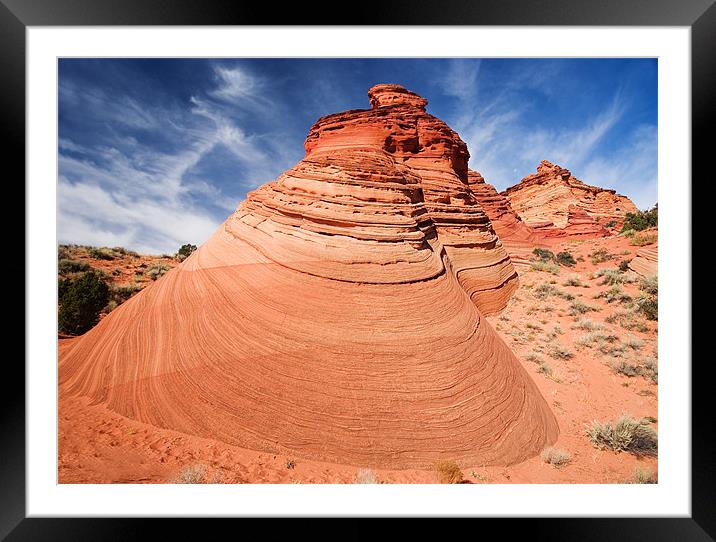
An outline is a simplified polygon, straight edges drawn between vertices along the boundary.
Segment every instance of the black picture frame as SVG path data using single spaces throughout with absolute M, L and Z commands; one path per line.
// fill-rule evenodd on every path
M 713 0 L 608 0 L 600 2 L 581 0 L 559 0 L 543 1 L 493 0 L 486 2 L 432 0 L 423 2 L 386 0 L 377 4 L 358 3 L 348 22 L 352 25 L 525 25 L 610 26 L 683 26 L 691 28 L 692 62 L 692 177 L 706 183 L 713 177 L 708 133 L 714 125 L 714 81 L 716 77 L 716 7 Z M 3 78 L 0 91 L 5 149 L 7 179 L 25 179 L 25 34 L 27 26 L 162 25 L 290 25 L 346 24 L 347 11 L 344 5 L 327 8 L 317 3 L 243 3 L 235 1 L 145 0 L 0 0 L 0 52 Z M 25 518 L 25 372 L 16 357 L 8 356 L 5 361 L 5 380 L 0 399 L 0 440 L 0 540 L 128 540 L 162 532 L 162 538 L 212 538 L 204 520 L 127 519 Z M 532 539 L 569 540 L 714 540 L 716 525 L 714 449 L 711 438 L 713 423 L 711 364 L 709 356 L 692 365 L 692 514 L 690 518 L 576 518 L 483 519 L 484 524 L 510 523 L 496 526 L 513 537 L 523 533 Z M 312 538 L 325 532 L 332 538 L 364 539 L 375 535 L 374 529 L 356 521 L 340 527 L 340 537 L 334 529 L 311 531 Z M 402 539 L 421 535 L 425 527 L 415 521 L 409 526 L 401 525 Z M 692 360 L 667 360 L 685 365 Z M 17 231 L 16 218 L 12 226 L 5 231 Z M 25 280 L 25 295 L 31 285 Z

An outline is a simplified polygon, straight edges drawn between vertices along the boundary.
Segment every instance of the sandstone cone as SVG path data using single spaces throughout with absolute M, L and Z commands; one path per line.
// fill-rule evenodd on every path
M 306 157 L 293 168 L 251 194 L 191 257 L 104 318 L 94 329 L 60 349 L 60 394 L 84 395 L 123 415 L 147 423 L 240 446 L 339 463 L 388 468 L 425 468 L 440 459 L 454 459 L 466 465 L 513 464 L 536 454 L 558 437 L 556 420 L 528 374 L 482 315 L 502 308 L 516 286 L 516 272 L 467 182 L 467 147 L 446 124 L 425 112 L 426 100 L 397 85 L 379 85 L 369 90 L 371 109 L 348 111 L 319 119 L 306 138 Z
M 613 221 L 615 232 L 620 230 L 627 212 L 637 213 L 639 209 L 625 196 L 618 194 L 613 190 L 588 185 L 573 176 L 570 171 L 562 167 L 543 160 L 537 168 L 537 172 L 524 178 L 517 184 L 506 189 L 503 193 L 508 199 L 514 210 L 527 224 L 542 233 L 551 236 L 573 235 L 592 236 L 601 236 L 609 234 L 603 226 Z

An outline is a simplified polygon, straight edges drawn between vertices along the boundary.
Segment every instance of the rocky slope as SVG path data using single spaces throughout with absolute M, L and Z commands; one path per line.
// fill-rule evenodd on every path
M 569 170 L 544 160 L 537 167 L 537 172 L 524 178 L 517 184 L 506 189 L 502 194 L 506 197 L 517 214 L 530 226 L 543 231 L 548 235 L 561 235 L 559 230 L 564 230 L 567 235 L 600 236 L 608 234 L 604 227 L 609 225 L 617 231 L 621 228 L 626 212 L 638 212 L 637 207 L 625 196 L 618 194 L 613 190 L 588 185 L 573 176 Z
M 247 448 L 345 464 L 403 469 L 428 467 L 438 459 L 454 459 L 463 465 L 508 465 L 533 457 L 558 437 L 557 421 L 530 376 L 483 316 L 503 308 L 517 284 L 515 270 L 468 182 L 466 145 L 446 124 L 425 112 L 426 100 L 396 85 L 379 85 L 369 90 L 371 109 L 349 111 L 320 118 L 307 134 L 305 158 L 289 171 L 250 194 L 213 236 L 185 261 L 108 315 L 94 329 L 77 339 L 62 342 L 59 364 L 60 397 L 84 396 L 118 414 L 148 424 Z

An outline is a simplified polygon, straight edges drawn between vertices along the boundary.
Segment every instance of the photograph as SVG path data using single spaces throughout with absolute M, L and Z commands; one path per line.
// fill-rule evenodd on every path
M 57 63 L 56 289 L 57 293 L 57 484 L 659 484 L 659 310 L 658 251 L 659 247 L 659 57 L 284 57 L 59 57 Z

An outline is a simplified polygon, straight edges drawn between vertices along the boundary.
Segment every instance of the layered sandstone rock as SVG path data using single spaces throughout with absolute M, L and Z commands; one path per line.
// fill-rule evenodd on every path
M 570 227 L 581 235 L 604 235 L 603 227 L 611 222 L 616 231 L 620 230 L 627 212 L 638 212 L 637 207 L 625 196 L 618 194 L 613 190 L 588 185 L 573 176 L 570 171 L 562 167 L 543 160 L 537 168 L 537 172 L 524 178 L 517 184 L 506 189 L 503 193 L 509 200 L 512 207 L 528 225 L 538 229 L 550 229 L 558 230 Z
M 642 276 L 656 276 L 658 273 L 658 243 L 640 248 L 633 259 L 629 263 L 629 268 Z
M 529 263 L 533 247 L 542 243 L 543 238 L 535 232 L 533 228 L 527 226 L 512 208 L 507 198 L 498 192 L 492 185 L 487 183 L 480 173 L 472 170 L 468 170 L 468 184 L 476 199 L 489 218 L 495 231 L 503 245 L 510 255 L 513 263 Z
M 514 268 L 467 182 L 467 146 L 446 124 L 425 112 L 426 100 L 396 85 L 379 85 L 369 90 L 371 109 L 348 111 L 319 119 L 306 137 L 306 158 L 274 181 L 251 193 L 214 235 L 183 263 L 124 304 L 60 353 L 60 393 L 86 396 L 123 415 L 147 423 L 248 448 L 342 463 L 389 468 L 429 467 L 436 459 L 453 459 L 465 464 L 509 464 L 525 460 L 556 440 L 558 430 L 555 419 L 527 372 L 482 315 L 503 308 L 517 281 Z

